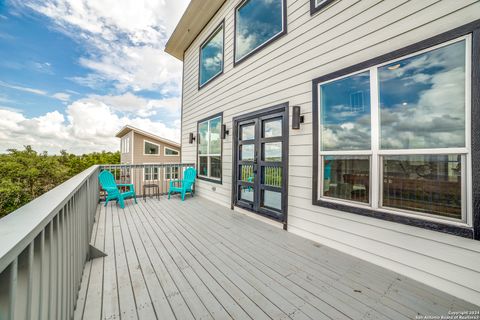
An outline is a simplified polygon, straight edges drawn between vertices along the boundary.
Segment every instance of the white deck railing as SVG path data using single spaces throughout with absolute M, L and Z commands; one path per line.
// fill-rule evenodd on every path
M 97 207 L 100 199 L 98 175 L 101 170 L 108 170 L 114 173 L 118 183 L 132 183 L 136 186 L 138 195 L 142 195 L 146 170 L 153 173 L 152 179 L 146 182 L 159 185 L 157 192 L 162 195 L 168 191 L 168 178 L 182 178 L 184 168 L 194 166 L 190 164 L 173 164 L 159 165 L 111 165 L 93 166 L 15 211 L 0 220 L 0 319 L 68 319 L 72 318 L 76 303 L 84 266 L 89 254 L 89 245 Z
M 89 249 L 89 244 L 95 213 L 99 198 L 98 187 L 98 178 L 99 166 L 93 166 L 0 220 L 0 319 L 67 319 L 72 317 L 85 262 Z

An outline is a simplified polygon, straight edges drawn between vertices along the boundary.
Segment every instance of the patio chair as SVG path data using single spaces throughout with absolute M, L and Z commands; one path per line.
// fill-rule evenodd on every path
M 182 201 L 184 201 L 186 193 L 191 193 L 192 197 L 194 196 L 194 192 L 193 187 L 195 182 L 196 176 L 196 170 L 193 168 L 187 168 L 184 173 L 184 177 L 183 180 L 171 180 L 170 182 L 168 195 L 168 199 L 170 199 L 171 194 L 178 193 L 180 193 Z
M 99 175 L 99 181 L 101 185 L 102 189 L 104 189 L 107 193 L 105 204 L 106 207 L 110 200 L 116 200 L 119 204 L 122 209 L 125 208 L 125 204 L 124 200 L 128 198 L 133 198 L 136 204 L 137 200 L 133 184 L 116 184 L 113 174 L 109 171 L 103 170 Z M 120 192 L 119 187 L 128 187 L 129 191 L 124 192 Z

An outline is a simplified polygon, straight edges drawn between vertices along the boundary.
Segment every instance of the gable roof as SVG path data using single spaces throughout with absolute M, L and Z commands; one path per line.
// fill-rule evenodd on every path
M 187 8 L 169 39 L 165 48 L 165 52 L 182 61 L 183 61 L 183 55 L 186 50 L 224 3 L 227 0 L 191 0 Z
M 170 140 L 161 137 L 151 133 L 142 130 L 129 125 L 126 125 L 116 133 L 115 137 L 120 138 L 121 138 L 131 131 L 138 133 L 166 144 L 172 145 L 172 146 L 180 148 L 181 146 L 180 144 Z

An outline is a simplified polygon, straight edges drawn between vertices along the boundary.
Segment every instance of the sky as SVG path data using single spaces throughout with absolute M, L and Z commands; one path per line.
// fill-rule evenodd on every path
M 12 148 L 20 149 L 25 145 L 32 145 L 35 150 L 56 153 L 63 149 L 78 154 L 104 150 L 109 151 L 119 150 L 120 142 L 114 135 L 122 126 L 129 124 L 174 141 L 180 141 L 180 117 L 182 64 L 162 50 L 188 4 L 187 0 L 0 0 L 0 153 Z

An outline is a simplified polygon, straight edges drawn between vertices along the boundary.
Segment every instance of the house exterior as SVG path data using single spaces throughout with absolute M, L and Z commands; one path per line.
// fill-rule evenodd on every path
M 179 178 L 180 170 L 178 166 L 159 167 L 154 165 L 165 164 L 180 164 L 181 154 L 180 144 L 128 125 L 120 130 L 115 136 L 120 139 L 120 144 L 121 164 L 144 165 L 130 169 L 126 172 L 122 172 L 122 176 L 121 180 L 128 180 L 135 185 L 138 194 L 143 194 L 144 190 L 143 186 L 146 184 L 155 184 L 159 186 L 158 192 L 163 193 L 167 191 L 169 180 Z
M 121 164 L 150 164 L 173 163 L 180 163 L 181 154 L 180 144 L 128 125 L 122 128 L 115 136 L 120 139 L 120 144 Z
M 480 1 L 276 0 L 192 0 L 166 46 L 166 52 L 183 61 L 183 71 L 181 152 L 182 162 L 196 163 L 198 171 L 196 194 L 243 213 L 258 217 L 299 235 L 382 266 L 469 301 L 480 305 L 480 99 Z

